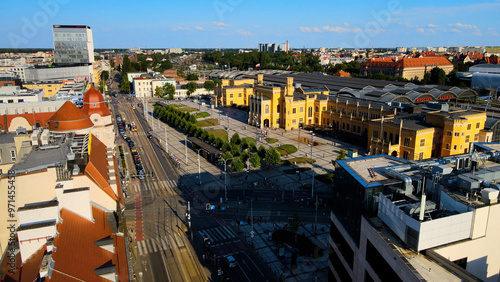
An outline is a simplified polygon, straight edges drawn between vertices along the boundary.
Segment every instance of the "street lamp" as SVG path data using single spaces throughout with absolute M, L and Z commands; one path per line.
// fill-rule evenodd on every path
M 198 178 L 199 184 L 200 186 L 202 182 L 201 181 L 201 177 L 200 173 L 201 175 L 200 160 L 200 150 L 203 150 L 201 149 L 197 149 L 198 159 Z
M 224 160 L 224 166 L 225 178 L 224 182 L 225 190 L 225 202 L 227 202 L 227 168 L 226 164 L 228 160 L 232 160 L 235 158 L 229 158 Z
M 312 161 L 311 162 L 312 168 L 312 181 L 311 198 L 315 197 L 314 196 L 314 185 L 315 181 L 314 176 L 314 167 Z M 311 145 L 310 143 L 311 150 L 310 157 L 311 155 L 311 160 L 312 160 L 313 156 L 313 138 L 315 134 L 311 130 Z
M 185 145 L 185 153 L 186 165 L 188 165 L 187 149 L 187 135 L 185 135 L 185 141 L 184 139 L 185 143 L 184 141 Z
M 168 136 L 167 129 L 167 125 L 165 125 L 165 135 L 166 149 L 167 154 L 168 152 Z

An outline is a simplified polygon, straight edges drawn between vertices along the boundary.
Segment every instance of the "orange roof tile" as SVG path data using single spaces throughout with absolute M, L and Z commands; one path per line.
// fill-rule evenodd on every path
M 71 102 L 67 100 L 61 107 L 48 121 L 48 129 L 55 131 L 73 131 L 77 130 L 90 128 L 94 125 L 90 119 L 88 115 L 83 112 Z
M 409 67 L 420 67 L 432 65 L 441 66 L 452 66 L 454 65 L 444 57 L 421 57 L 419 58 L 404 58 L 396 60 L 395 58 L 377 58 L 371 59 L 364 63 L 363 66 L 370 66 L 391 67 L 398 67 L 402 68 Z
M 116 201 L 117 197 L 110 186 L 109 181 L 110 179 L 108 173 L 109 171 L 107 167 L 108 166 L 106 146 L 96 137 L 92 134 L 90 134 L 89 149 L 89 160 L 85 168 L 85 174 L 105 192 L 109 196 Z
M 88 115 L 89 116 L 95 113 L 100 114 L 98 115 L 104 116 L 111 115 L 111 113 L 104 101 L 104 99 L 103 94 L 93 87 L 92 87 L 87 91 L 86 91 L 83 97 L 83 104 L 82 111 Z
M 9 264 L 9 259 L 4 259 L 0 268 L 3 272 L 5 274 L 4 277 L 0 277 L 2 281 L 37 281 L 39 274 L 40 268 L 43 258 L 46 253 L 46 245 L 42 245 L 44 246 L 41 248 L 28 259 L 25 263 L 21 265 L 21 260 L 20 251 L 16 256 L 16 267 L 14 273 L 10 272 L 11 268 Z M 9 258 L 9 253 L 4 257 Z
M 334 74 L 336 76 L 345 77 L 349 77 L 352 75 L 348 72 L 346 72 L 342 70 L 341 70 Z
M 102 210 L 92 205 L 92 210 L 94 222 L 88 220 L 70 211 L 63 209 L 60 211 L 61 221 L 57 226 L 58 235 L 54 240 L 55 251 L 51 254 L 54 261 L 54 270 L 51 278 L 46 281 L 74 281 L 67 278 L 72 277 L 86 281 L 108 281 L 100 277 L 95 274 L 95 269 L 105 266 L 115 266 L 118 277 L 118 281 L 129 281 L 127 261 L 125 251 L 125 241 L 123 236 L 113 234 L 106 217 L 106 213 Z M 96 241 L 109 238 L 113 239 L 114 253 L 97 246 Z

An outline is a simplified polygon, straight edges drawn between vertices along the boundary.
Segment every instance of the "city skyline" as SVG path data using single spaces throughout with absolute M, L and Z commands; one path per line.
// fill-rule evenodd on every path
M 74 13 L 82 9 L 81 4 L 63 0 L 25 1 L 22 6 L 13 1 L 3 3 L 4 10 L 11 11 L 3 17 L 3 24 L 8 27 L 0 32 L 4 40 L 0 48 L 53 48 L 52 25 L 65 24 L 91 26 L 94 36 L 95 48 L 200 48 L 257 48 L 259 43 L 284 43 L 288 40 L 292 48 L 332 47 L 355 48 L 383 47 L 462 46 L 484 46 L 499 45 L 500 27 L 494 24 L 494 11 L 500 9 L 500 1 L 484 1 L 472 4 L 465 1 L 441 1 L 435 4 L 430 1 L 411 2 L 394 0 L 371 2 L 349 2 L 337 3 L 324 0 L 308 1 L 306 10 L 303 2 L 293 1 L 266 2 L 264 7 L 258 3 L 237 0 L 193 1 L 186 3 L 149 2 L 147 7 L 131 1 L 123 1 L 119 4 L 88 1 L 85 13 Z

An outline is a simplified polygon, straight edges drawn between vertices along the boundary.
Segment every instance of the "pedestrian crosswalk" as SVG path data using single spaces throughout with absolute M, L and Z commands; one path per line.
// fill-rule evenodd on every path
M 176 188 L 177 184 L 174 180 L 168 179 L 169 180 L 158 181 L 154 181 L 142 182 L 135 184 L 131 184 L 132 193 L 147 191 L 162 190 L 166 189 L 166 187 L 171 188 Z
M 139 256 L 145 255 L 151 253 L 160 252 L 158 251 L 166 250 L 170 247 L 169 240 L 165 237 L 158 237 L 156 238 L 148 239 L 141 241 L 137 241 L 136 244 L 137 252 Z
M 215 244 L 219 242 L 227 241 L 236 237 L 238 237 L 237 236 L 233 230 L 229 226 L 225 225 L 226 226 L 222 226 L 201 230 L 197 232 L 204 238 L 208 238 L 212 244 Z

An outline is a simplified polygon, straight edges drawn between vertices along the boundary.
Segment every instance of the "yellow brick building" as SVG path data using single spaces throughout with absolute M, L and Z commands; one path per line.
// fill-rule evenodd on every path
M 23 83 L 23 87 L 24 87 L 28 89 L 43 89 L 45 94 L 45 97 L 48 98 L 54 95 L 63 87 L 64 83 L 64 81 L 46 81 L 48 82 L 34 83 Z
M 468 153 L 470 142 L 491 142 L 492 136 L 492 132 L 484 131 L 484 123 L 486 119 L 486 113 L 463 110 L 451 112 L 431 112 L 424 114 L 403 115 L 388 117 L 370 121 L 368 129 L 368 149 L 371 154 L 387 154 L 410 160 L 419 160 L 442 156 L 447 156 Z
M 219 106 L 226 106 L 239 105 L 248 106 L 250 97 L 253 96 L 254 90 L 254 79 L 243 79 L 235 80 L 223 79 L 221 85 L 215 88 L 214 94 L 215 94 L 217 98 L 217 102 Z

